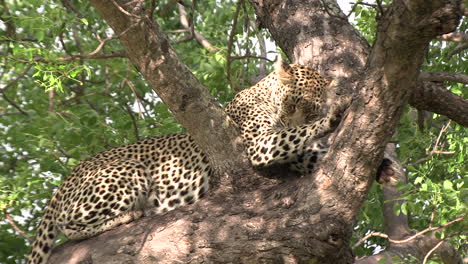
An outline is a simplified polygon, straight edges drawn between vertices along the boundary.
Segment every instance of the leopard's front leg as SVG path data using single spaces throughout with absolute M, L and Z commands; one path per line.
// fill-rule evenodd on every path
M 248 144 L 248 154 L 251 161 L 254 166 L 259 167 L 269 166 L 274 164 L 295 163 L 302 157 L 304 158 L 317 160 L 323 152 L 319 153 L 312 153 L 312 155 L 307 155 L 307 151 L 312 143 L 318 140 L 335 129 L 341 118 L 341 114 L 351 101 L 348 97 L 338 101 L 331 107 L 326 116 L 310 124 L 289 128 L 285 128 L 278 130 L 269 130 L 252 139 Z M 317 145 L 315 149 L 325 149 Z

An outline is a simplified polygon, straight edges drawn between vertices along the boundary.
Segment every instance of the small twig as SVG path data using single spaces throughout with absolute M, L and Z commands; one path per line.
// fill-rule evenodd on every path
M 163 32 L 168 34 L 173 33 L 177 33 L 175 34 L 182 33 L 186 33 L 191 31 L 188 29 L 178 29 L 176 30 L 167 30 Z
M 348 14 L 347 13 L 346 17 L 349 18 L 351 14 L 355 11 L 355 9 L 358 5 L 359 4 L 361 3 L 361 0 L 358 1 L 354 3 L 353 2 L 349 2 L 349 4 L 353 4 L 353 5 L 350 10 Z
M 246 55 L 244 56 L 232 56 L 231 59 L 232 60 L 250 59 L 258 59 L 267 61 L 272 62 L 274 62 L 274 60 L 269 59 L 266 57 L 258 56 Z
M 430 221 L 429 226 L 430 227 L 432 227 L 435 216 L 435 208 L 431 213 Z
M 392 244 L 393 243 L 399 244 L 408 242 L 416 238 L 417 237 L 422 235 L 428 232 L 431 232 L 436 231 L 442 229 L 446 227 L 462 220 L 466 217 L 462 216 L 443 225 L 442 225 L 435 227 L 429 227 L 407 238 L 403 240 L 393 240 L 389 238 L 389 240 Z
M 136 139 L 138 140 L 140 139 L 139 134 L 138 126 L 137 121 L 133 113 L 131 108 L 127 105 L 129 104 L 124 104 L 124 106 L 132 121 L 134 132 Z
M 379 16 L 383 16 L 384 15 L 384 11 L 381 0 L 376 0 L 378 11 L 380 13 L 377 13 L 381 15 Z
M 136 18 L 140 20 L 141 18 L 141 17 L 130 13 L 120 6 L 115 0 L 111 0 L 112 3 L 123 13 L 128 16 Z
M 104 46 L 108 41 L 116 39 L 121 37 L 127 33 L 129 31 L 139 24 L 139 22 L 136 22 L 131 25 L 123 31 L 117 35 L 116 35 L 109 37 L 108 37 L 102 41 L 100 41 L 100 43 L 96 49 L 90 53 L 89 52 L 88 56 L 92 56 L 96 55 L 99 51 L 101 51 Z
M 1 112 L 0 117 L 7 116 L 16 115 L 20 115 L 24 114 L 24 113 L 17 111 L 19 112 L 8 112 L 2 113 Z
M 140 118 L 142 117 L 142 113 L 143 113 L 142 109 L 142 105 L 143 105 L 140 100 L 140 97 L 138 95 L 132 82 L 128 80 L 124 80 L 125 84 L 129 87 L 134 95 L 136 100 L 137 100 L 138 109 Z
M 454 151 L 433 151 L 432 153 L 437 154 L 448 155 L 457 153 Z
M 362 238 L 352 246 L 352 248 L 353 250 L 363 243 L 371 237 L 378 236 L 376 237 L 381 237 L 387 239 L 389 239 L 388 235 L 384 233 L 378 232 L 371 232 Z
M 374 9 L 378 7 L 376 4 L 372 4 L 363 2 L 357 2 L 359 3 L 355 3 L 359 5 L 368 6 L 374 8 Z
M 24 231 L 20 229 L 14 220 L 9 213 L 4 210 L 5 217 L 6 219 L 17 233 L 31 243 L 33 242 L 33 240 L 26 236 Z
M 61 101 L 59 105 L 67 105 L 69 102 L 77 100 L 80 98 L 91 96 L 97 95 L 101 95 L 110 96 L 108 92 L 91 92 L 93 93 L 83 94 L 77 95 L 66 100 Z
M 233 89 L 233 84 L 231 78 L 231 69 L 232 57 L 231 55 L 234 42 L 234 38 L 236 31 L 238 20 L 239 14 L 242 4 L 243 0 L 239 0 L 236 6 L 236 8 L 233 19 L 233 23 L 231 29 L 228 40 L 227 48 L 226 69 L 226 77 L 229 83 L 230 83 L 231 89 Z
M 68 157 L 68 159 L 73 157 L 73 156 L 65 151 L 62 147 L 58 146 L 56 146 L 60 153 L 66 157 L 67 159 Z
M 49 90 L 48 99 L 49 97 L 49 105 L 48 112 L 54 112 L 54 88 L 53 88 Z
M 61 57 L 57 59 L 60 61 L 71 61 L 81 59 L 100 59 L 119 58 L 126 58 L 127 56 L 125 52 L 112 52 L 114 53 L 100 54 L 91 55 L 89 54 L 77 55 L 66 57 Z M 39 57 L 38 59 L 35 59 L 35 61 L 40 61 Z M 47 61 L 45 60 L 40 60 L 43 61 Z
M 451 120 L 449 120 L 449 121 L 445 127 L 444 125 L 440 131 L 433 148 L 431 151 L 426 152 L 427 156 L 418 160 L 414 162 L 409 164 L 410 165 L 414 166 L 419 164 L 430 159 L 434 154 L 443 154 L 447 155 L 456 153 L 453 151 L 440 151 L 438 150 L 439 142 L 442 136 L 451 124 Z
M 2 93 L 11 87 L 26 76 L 26 73 L 31 69 L 33 65 L 28 65 L 23 72 L 18 75 L 10 82 L 4 87 L 2 88 L 0 88 L 0 92 Z
M 73 12 L 77 14 L 78 18 L 82 18 L 84 17 L 78 9 L 71 3 L 69 2 L 71 1 L 65 0 L 61 0 L 62 5 L 66 8 L 70 9 Z
M 440 131 L 435 143 L 434 148 L 432 152 L 439 150 L 437 149 L 441 138 L 442 136 L 448 128 L 450 126 L 451 122 L 451 120 L 449 120 L 447 124 L 443 127 L 442 127 L 441 131 Z
M 142 118 L 142 108 L 143 104 L 141 103 L 140 98 L 133 84 L 130 80 L 129 73 L 130 75 L 131 69 L 131 64 L 129 63 L 127 64 L 127 68 L 126 77 L 124 81 L 123 79 L 123 84 L 128 86 L 131 90 L 134 95 L 137 102 L 139 114 L 140 118 Z
M 457 32 L 451 32 L 453 33 L 449 33 L 438 36 L 437 39 L 438 39 L 455 42 L 468 42 L 468 35 L 467 33 Z
M 62 30 L 58 35 L 59 39 L 59 43 L 60 42 L 63 49 L 67 55 L 72 56 L 72 54 L 66 46 L 63 38 L 63 32 L 64 31 L 65 27 L 65 23 L 62 24 L 62 29 L 63 31 Z
M 365 236 L 352 246 L 352 250 L 356 248 L 368 239 L 375 236 L 384 238 L 388 240 L 388 241 L 392 243 L 399 244 L 406 243 L 426 233 L 436 231 L 444 228 L 455 223 L 460 221 L 464 219 L 464 216 L 462 216 L 443 225 L 442 225 L 435 227 L 429 227 L 405 239 L 401 240 L 394 240 L 390 238 L 387 234 L 379 232 L 374 232 L 370 233 Z
M 120 52 L 104 54 L 96 54 L 98 53 L 102 50 L 107 42 L 119 38 L 130 31 L 133 28 L 139 24 L 139 22 L 136 22 L 131 25 L 123 31 L 117 35 L 112 36 L 107 38 L 103 40 L 99 40 L 100 44 L 97 46 L 95 50 L 89 53 L 85 54 L 84 55 L 81 51 L 80 54 L 71 56 L 58 58 L 59 61 L 71 61 L 81 59 L 104 59 L 118 57 L 126 57 L 126 53 L 124 52 Z M 33 61 L 44 62 L 50 62 L 50 61 L 43 59 L 45 58 L 38 57 L 33 59 L 35 60 Z M 78 46 L 79 41 L 77 39 L 76 41 Z
M 72 35 L 75 41 L 75 45 L 77 50 L 78 50 L 79 54 L 83 54 L 83 52 L 81 44 L 81 39 L 79 34 L 78 33 L 77 24 L 73 24 L 72 27 Z
M 7 97 L 5 93 L 2 92 L 2 97 L 11 105 L 24 115 L 28 115 L 28 113 L 21 109 L 14 101 Z
M 216 49 L 204 36 L 197 32 L 194 28 L 193 17 L 193 13 L 191 16 L 191 23 L 187 18 L 187 14 L 185 8 L 182 4 L 178 3 L 180 21 L 182 25 L 185 29 L 186 30 L 191 33 L 190 35 L 182 38 L 176 41 L 176 43 L 184 42 L 190 40 L 194 38 L 205 48 L 209 50 L 210 52 L 214 52 L 217 50 Z
M 442 245 L 443 242 L 444 244 L 444 240 L 439 241 L 429 252 L 428 250 L 428 252 L 425 256 L 423 262 L 423 264 L 426 264 L 429 258 L 434 251 Z
M 449 51 L 447 54 L 448 57 L 454 56 L 454 55 L 459 53 L 467 49 L 468 49 L 468 43 L 460 43 L 454 48 L 452 49 L 454 50 Z

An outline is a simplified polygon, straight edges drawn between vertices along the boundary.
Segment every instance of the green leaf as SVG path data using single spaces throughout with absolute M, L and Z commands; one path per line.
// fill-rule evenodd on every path
M 418 177 L 414 180 L 414 184 L 419 184 L 420 183 L 425 179 L 422 177 Z
M 408 203 L 407 202 L 403 202 L 401 205 L 401 209 L 400 207 L 402 213 L 405 215 L 408 215 L 407 208 Z
M 443 183 L 443 189 L 447 191 L 453 191 L 453 183 L 451 181 L 447 180 L 446 179 Z
M 36 37 L 39 42 L 43 41 L 44 39 L 44 31 L 40 30 L 39 29 L 36 33 Z

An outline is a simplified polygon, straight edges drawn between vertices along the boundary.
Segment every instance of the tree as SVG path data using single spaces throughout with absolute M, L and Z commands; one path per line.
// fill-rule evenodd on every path
M 358 1 L 352 8 L 357 21 L 354 28 L 334 1 L 253 1 L 193 3 L 185 6 L 170 0 L 156 6 L 156 2 L 108 1 L 94 0 L 82 3 L 63 0 L 46 5 L 37 0 L 25 3 L 2 1 L 2 52 L 1 121 L 3 125 L 1 151 L 2 172 L 0 204 L 7 220 L 1 227 L 2 262 L 13 262 L 27 252 L 24 239 L 11 233 L 32 232 L 45 201 L 58 183 L 80 159 L 112 146 L 130 142 L 137 138 L 180 131 L 180 127 L 171 114 L 208 154 L 218 173 L 213 181 L 214 189 L 207 198 L 191 206 L 162 215 L 143 219 L 82 242 L 69 242 L 58 248 L 50 262 L 59 264 L 73 256 L 78 260 L 92 259 L 96 263 L 149 262 L 247 262 L 350 263 L 354 261 L 351 245 L 365 235 L 380 237 L 353 251 L 360 256 L 370 255 L 377 244 L 387 249 L 358 263 L 373 263 L 382 258 L 394 262 L 422 261 L 436 251 L 443 263 L 460 263 L 464 235 L 467 168 L 466 156 L 468 101 L 462 97 L 467 95 L 466 61 L 461 60 L 466 52 L 466 34 L 450 32 L 466 30 L 466 21 L 459 23 L 464 11 L 460 1 L 397 1 L 370 5 Z M 252 169 L 243 156 L 237 133 L 218 104 L 230 100 L 233 92 L 250 85 L 248 79 L 257 73 L 265 74 L 264 29 L 292 62 L 309 65 L 339 81 L 341 92 L 353 95 L 354 101 L 332 139 L 331 151 L 314 174 L 299 178 L 272 179 Z M 399 155 L 393 173 L 401 178 L 408 176 L 408 184 L 372 186 L 373 176 L 382 158 L 384 148 Z M 149 91 L 146 83 L 156 92 L 157 97 Z M 386 202 L 378 198 L 383 191 Z M 257 17 L 257 25 L 253 21 L 253 11 Z

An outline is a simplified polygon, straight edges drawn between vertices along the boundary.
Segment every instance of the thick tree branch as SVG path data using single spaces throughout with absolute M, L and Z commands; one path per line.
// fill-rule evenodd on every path
M 386 147 L 385 151 L 386 157 L 390 159 L 392 163 L 392 168 L 395 174 L 394 173 L 395 182 L 391 182 L 387 184 L 383 184 L 383 200 L 389 202 L 385 202 L 383 206 L 384 222 L 384 232 L 388 235 L 390 240 L 395 240 L 402 239 L 412 232 L 411 231 L 408 222 L 408 217 L 403 214 L 396 215 L 393 209 L 395 204 L 397 203 L 401 205 L 402 201 L 397 199 L 403 194 L 397 190 L 396 186 L 396 182 L 400 183 L 405 184 L 407 183 L 407 178 L 403 167 L 401 163 L 398 159 L 395 150 L 395 144 L 389 143 Z
M 439 72 L 421 72 L 419 75 L 419 80 L 423 81 L 442 82 L 456 82 L 461 83 L 468 84 L 468 75 L 459 73 Z
M 454 94 L 445 88 L 443 85 L 430 82 L 419 82 L 411 95 L 409 99 L 409 103 L 416 108 L 420 110 L 424 110 L 444 115 L 463 126 L 468 126 L 468 100 Z

